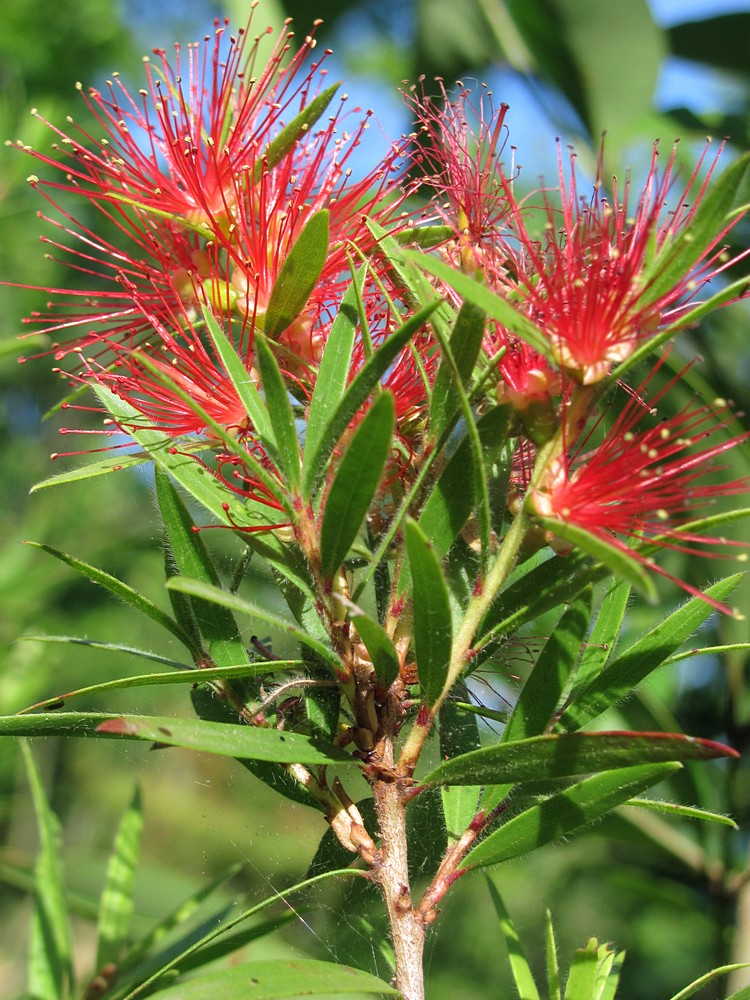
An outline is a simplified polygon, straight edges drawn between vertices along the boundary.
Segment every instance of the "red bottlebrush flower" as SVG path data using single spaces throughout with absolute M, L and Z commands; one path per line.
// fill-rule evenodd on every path
M 546 194 L 543 214 L 545 234 L 541 240 L 530 230 L 520 205 L 513 204 L 512 240 L 519 244 L 512 267 L 517 277 L 517 307 L 532 318 L 549 339 L 555 359 L 585 385 L 595 383 L 607 375 L 613 365 L 628 358 L 643 340 L 653 336 L 658 330 L 678 320 L 706 282 L 728 267 L 730 262 L 721 262 L 724 238 L 736 219 L 717 232 L 693 267 L 689 267 L 665 291 L 651 292 L 661 273 L 649 273 L 649 265 L 658 251 L 673 244 L 689 230 L 721 153 L 721 147 L 701 179 L 707 147 L 686 184 L 675 196 L 676 173 L 674 148 L 663 172 L 658 171 L 658 144 L 654 145 L 649 173 L 642 192 L 634 198 L 629 178 L 620 194 L 615 183 L 611 201 L 602 190 L 601 169 L 590 201 L 579 196 L 575 171 L 575 159 L 572 155 L 568 178 L 560 155 L 560 186 L 562 209 L 555 208 Z M 676 207 L 667 211 L 670 199 Z
M 714 406 L 685 406 L 680 412 L 644 429 L 641 422 L 656 415 L 657 405 L 684 373 L 677 375 L 647 404 L 642 397 L 653 372 L 629 401 L 599 444 L 593 446 L 591 430 L 572 449 L 553 460 L 531 492 L 528 502 L 531 511 L 541 517 L 577 527 L 631 555 L 671 579 L 675 579 L 626 543 L 625 539 L 698 555 L 712 555 L 700 547 L 713 544 L 740 544 L 678 529 L 721 497 L 746 493 L 750 487 L 750 477 L 726 483 L 711 482 L 709 475 L 723 468 L 714 460 L 750 437 L 750 432 L 718 441 L 715 436 L 728 424 L 723 401 Z M 674 581 L 693 595 L 701 593 L 678 579 Z
M 482 93 L 476 107 L 471 104 L 469 89 L 462 89 L 456 98 L 450 98 L 440 80 L 441 99 L 439 103 L 424 96 L 416 96 L 416 88 L 405 98 L 416 117 L 420 150 L 416 160 L 424 169 L 423 182 L 434 190 L 438 198 L 437 213 L 454 232 L 458 243 L 461 268 L 471 273 L 479 268 L 492 275 L 501 274 L 504 258 L 501 236 L 505 221 L 511 210 L 512 186 L 508 178 L 514 170 L 505 171 L 500 161 L 507 139 L 507 129 L 504 122 L 509 105 L 503 104 L 495 110 L 490 92 Z
M 151 333 L 151 316 L 159 334 L 184 307 L 192 318 L 203 301 L 235 308 L 240 321 L 262 322 L 272 287 L 295 240 L 312 214 L 325 207 L 331 213 L 331 247 L 319 285 L 302 317 L 280 336 L 303 363 L 313 361 L 321 348 L 308 339 L 317 313 L 331 298 L 331 288 L 349 272 L 345 248 L 353 243 L 365 254 L 374 245 L 364 220 L 366 213 L 384 225 L 396 220 L 403 198 L 399 166 L 408 140 L 393 145 L 383 160 L 362 180 L 352 181 L 348 161 L 369 123 L 369 112 L 347 133 L 343 98 L 333 114 L 314 125 L 269 165 L 266 151 L 284 127 L 320 94 L 325 73 L 317 62 L 308 69 L 303 64 L 315 44 L 309 36 L 287 66 L 281 66 L 291 35 L 285 31 L 265 68 L 254 67 L 259 42 L 249 43 L 246 29 L 227 41 L 225 23 L 202 45 L 189 46 L 187 61 L 178 48 L 173 66 L 159 50 L 160 69 L 147 64 L 147 87 L 135 98 L 116 80 L 107 97 L 93 90 L 86 101 L 106 136 L 98 141 L 79 128 L 74 139 L 60 131 L 59 161 L 26 148 L 38 160 L 65 173 L 63 181 L 31 179 L 53 206 L 61 194 L 91 201 L 124 238 L 121 248 L 108 243 L 64 209 L 58 226 L 75 239 L 65 261 L 91 278 L 91 289 L 55 289 L 47 312 L 30 317 L 36 332 L 85 331 L 84 335 L 57 347 L 60 355 L 96 344 L 108 347 L 141 345 Z

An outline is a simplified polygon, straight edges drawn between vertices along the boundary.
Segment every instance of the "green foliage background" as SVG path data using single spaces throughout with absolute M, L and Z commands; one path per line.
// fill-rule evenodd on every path
M 738 151 L 748 147 L 750 11 L 661 29 L 644 1 L 554 0 L 414 0 L 408 3 L 262 0 L 256 23 L 295 17 L 301 34 L 312 16 L 325 18 L 319 41 L 334 44 L 348 71 L 365 89 L 438 75 L 450 80 L 465 74 L 480 79 L 489 66 L 502 64 L 528 79 L 528 114 L 546 115 L 562 133 L 574 139 L 582 162 L 594 163 L 601 132 L 607 130 L 607 168 L 642 162 L 657 135 L 667 144 L 678 133 L 691 156 L 706 134 L 729 135 Z M 18 366 L 16 338 L 22 317 L 45 304 L 42 291 L 0 286 L 0 712 L 8 713 L 48 696 L 134 670 L 126 658 L 79 647 L 18 640 L 19 635 L 71 634 L 174 652 L 162 636 L 110 597 L 21 540 L 45 542 L 104 568 L 160 601 L 161 555 L 149 477 L 126 473 L 27 496 L 30 486 L 50 474 L 49 452 L 83 448 L 93 438 L 59 437 L 59 426 L 95 426 L 89 414 L 73 410 L 41 419 L 59 397 L 49 358 Z M 54 807 L 62 818 L 72 906 L 81 917 L 76 943 L 85 964 L 92 935 L 87 922 L 119 815 L 140 782 L 145 800 L 147 859 L 136 896 L 139 928 L 231 863 L 247 862 L 226 898 L 257 898 L 302 877 L 324 830 L 321 818 L 273 795 L 231 761 L 107 742 L 37 740 L 34 744 Z M 552 909 L 564 952 L 594 935 L 628 949 L 622 995 L 638 1000 L 664 996 L 730 956 L 738 912 L 747 911 L 747 834 L 698 829 L 691 823 L 635 824 L 618 815 L 569 845 L 539 853 L 495 877 L 525 939 L 540 942 L 544 905 Z M 141 50 L 203 36 L 210 11 L 198 4 L 183 5 L 179 24 L 138 2 L 116 6 L 108 0 L 6 0 L 0 12 L 0 132 L 46 150 L 52 137 L 28 112 L 32 106 L 56 124 L 84 113 L 74 82 L 97 83 L 116 67 L 137 88 Z M 683 727 L 695 735 L 727 739 L 742 751 L 750 746 L 750 711 L 746 662 L 730 655 L 725 662 L 697 658 L 658 674 L 642 697 L 621 710 L 632 727 Z M 501 996 L 507 980 L 490 898 L 480 879 L 464 883 L 448 898 L 427 950 L 432 998 Z M 22 992 L 27 891 L 37 835 L 19 753 L 6 741 L 0 752 L 0 979 L 10 997 Z M 378 911 L 358 884 L 333 894 L 327 889 L 279 935 L 256 946 L 255 957 L 304 954 L 386 971 L 377 947 Z M 32 163 L 15 149 L 0 150 L 0 277 L 23 286 L 68 285 L 75 279 L 43 254 L 34 213 L 44 205 L 24 181 Z M 694 386 L 746 404 L 750 359 L 747 306 L 721 311 L 702 337 L 682 340 L 681 351 L 705 356 Z M 728 83 L 732 99 L 699 116 L 689 107 L 654 108 L 653 99 L 661 67 L 670 54 L 697 61 Z M 750 816 L 750 783 L 745 763 L 687 766 L 682 791 L 685 801 L 732 813 L 742 825 Z M 116 702 L 125 710 L 187 713 L 184 695 L 143 690 Z M 700 635 L 695 645 L 747 640 L 747 624 L 722 620 Z M 664 609 L 635 606 L 627 621 L 631 636 L 660 618 Z M 534 640 L 526 636 L 500 676 L 528 669 L 523 657 Z M 217 531 L 209 539 L 231 571 L 232 541 Z M 429 854 L 430 800 L 425 801 L 417 840 Z M 750 960 L 750 916 L 737 930 Z M 244 24 L 247 4 L 231 0 L 229 14 Z M 257 578 L 258 600 L 272 599 L 267 580 Z M 554 620 L 536 622 L 535 635 L 548 635 Z M 712 566 L 695 569 L 695 583 L 710 579 Z M 735 475 L 747 474 L 747 457 L 738 457 Z M 92 700 L 77 707 L 95 710 L 112 707 Z M 530 162 L 525 173 L 533 185 L 537 172 Z M 679 600 L 662 588 L 665 605 Z

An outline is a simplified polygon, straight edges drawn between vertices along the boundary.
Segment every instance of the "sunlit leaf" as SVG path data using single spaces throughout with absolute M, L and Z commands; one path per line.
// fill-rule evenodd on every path
M 304 309 L 325 265 L 328 254 L 330 212 L 324 208 L 311 216 L 294 242 L 280 269 L 271 293 L 262 326 L 266 337 L 274 340 L 293 323 Z
M 128 937 L 133 909 L 133 897 L 135 876 L 139 861 L 143 821 L 140 792 L 136 790 L 133 800 L 120 821 L 112 852 L 108 860 L 105 882 L 100 901 L 97 935 L 96 970 L 100 970 L 108 963 L 119 965 Z
M 483 867 L 526 854 L 546 844 L 557 840 L 582 828 L 633 796 L 664 779 L 682 766 L 676 762 L 644 765 L 604 772 L 585 779 L 531 807 L 514 817 L 488 836 L 465 857 L 464 864 L 468 868 Z
M 535 736 L 472 751 L 440 764 L 421 779 L 424 784 L 487 784 L 503 782 L 543 781 L 553 778 L 568 777 L 648 763 L 738 756 L 736 751 L 722 744 L 681 734 L 597 731 Z
M 400 992 L 387 983 L 367 973 L 348 966 L 308 959 L 285 958 L 277 960 L 259 960 L 191 979 L 153 994 L 159 1000 L 216 1000 L 217 994 L 224 1000 L 279 1000 L 296 997 L 361 993 L 396 997 Z
M 501 897 L 493 883 L 487 878 L 487 884 L 495 911 L 497 915 L 508 953 L 513 979 L 518 995 L 526 1000 L 540 1000 L 540 996 L 522 946 L 520 938 Z

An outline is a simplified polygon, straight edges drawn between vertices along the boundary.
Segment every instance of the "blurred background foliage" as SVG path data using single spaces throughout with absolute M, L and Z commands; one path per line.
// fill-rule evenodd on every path
M 396 90 L 405 81 L 466 78 L 487 81 L 497 98 L 511 103 L 510 129 L 523 184 L 533 188 L 540 173 L 555 171 L 555 135 L 574 142 L 583 169 L 595 164 L 602 132 L 606 131 L 606 174 L 632 164 L 636 179 L 657 136 L 667 147 L 678 134 L 688 164 L 707 136 L 728 136 L 735 152 L 747 149 L 750 96 L 750 3 L 627 0 L 260 0 L 256 26 L 293 17 L 301 34 L 320 16 L 319 41 L 336 49 L 331 71 L 342 75 L 356 103 L 374 106 L 384 133 L 408 131 L 410 123 Z M 162 554 L 149 477 L 125 473 L 27 496 L 31 485 L 53 473 L 49 452 L 83 449 L 91 438 L 59 437 L 60 426 L 86 426 L 86 414 L 71 410 L 42 419 L 60 396 L 49 357 L 19 365 L 18 355 L 46 349 L 44 344 L 15 342 L 23 317 L 44 306 L 45 296 L 33 286 L 72 286 L 76 276 L 43 255 L 35 212 L 45 206 L 24 181 L 33 164 L 14 148 L 0 150 L 0 277 L 21 287 L 0 287 L 0 711 L 6 713 L 93 681 L 141 670 L 122 656 L 18 637 L 61 633 L 175 652 L 128 609 L 22 540 L 45 542 L 94 563 L 161 601 Z M 733 814 L 742 830 L 734 832 L 621 812 L 570 845 L 545 850 L 495 876 L 525 941 L 538 942 L 534 961 L 541 960 L 543 907 L 551 907 L 565 952 L 594 935 L 628 949 L 621 994 L 635 1000 L 665 997 L 713 965 L 750 958 L 748 859 L 750 704 L 744 653 L 722 658 L 696 656 L 659 673 L 644 692 L 606 720 L 611 727 L 671 728 L 729 741 L 745 754 L 743 761 L 689 767 L 664 795 Z M 33 747 L 63 826 L 71 905 L 82 916 L 76 942 L 82 967 L 90 960 L 88 916 L 117 820 L 140 782 L 145 797 L 146 859 L 136 904 L 141 928 L 232 862 L 245 862 L 228 894 L 253 900 L 302 877 L 324 830 L 320 816 L 281 800 L 230 761 L 109 742 L 36 740 Z M 54 124 L 84 114 L 74 83 L 98 84 L 116 68 L 138 88 L 140 55 L 153 47 L 200 38 L 220 13 L 245 23 L 247 0 L 229 0 L 226 7 L 195 0 L 174 5 L 138 0 L 5 0 L 0 11 L 0 132 L 47 151 L 52 136 L 29 112 L 34 106 Z M 432 999 L 501 996 L 506 981 L 489 894 L 478 879 L 455 888 L 432 935 L 427 956 Z M 17 747 L 4 741 L 0 755 L 0 980 L 8 997 L 22 993 L 29 877 L 37 836 Z M 377 941 L 379 912 L 360 885 L 316 896 L 279 936 L 256 946 L 256 957 L 299 953 L 351 962 L 387 975 Z M 702 355 L 691 389 L 746 405 L 750 363 L 747 304 L 740 303 L 679 343 L 680 356 Z M 187 698 L 157 688 L 79 707 L 188 712 Z M 501 695 L 534 656 L 534 637 L 524 636 L 486 679 Z M 662 585 L 663 607 L 633 606 L 626 631 L 637 636 L 680 599 Z M 747 623 L 714 619 L 694 644 L 747 641 Z M 216 531 L 210 537 L 228 570 L 239 555 L 232 539 Z M 703 582 L 725 567 L 713 563 L 688 570 L 692 582 Z M 748 474 L 748 456 L 738 455 L 731 475 Z M 553 618 L 535 624 L 537 636 L 555 627 Z M 424 808 L 425 840 L 432 811 Z M 747 224 L 733 238 L 748 241 Z

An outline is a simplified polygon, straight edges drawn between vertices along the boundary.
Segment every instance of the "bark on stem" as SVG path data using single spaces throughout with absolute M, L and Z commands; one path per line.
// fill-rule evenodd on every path
M 413 905 L 409 880 L 406 829 L 406 809 L 398 782 L 374 781 L 373 791 L 382 845 L 379 853 L 375 874 L 384 896 L 390 925 L 396 965 L 395 984 L 406 1000 L 424 1000 L 423 953 L 426 927 Z

